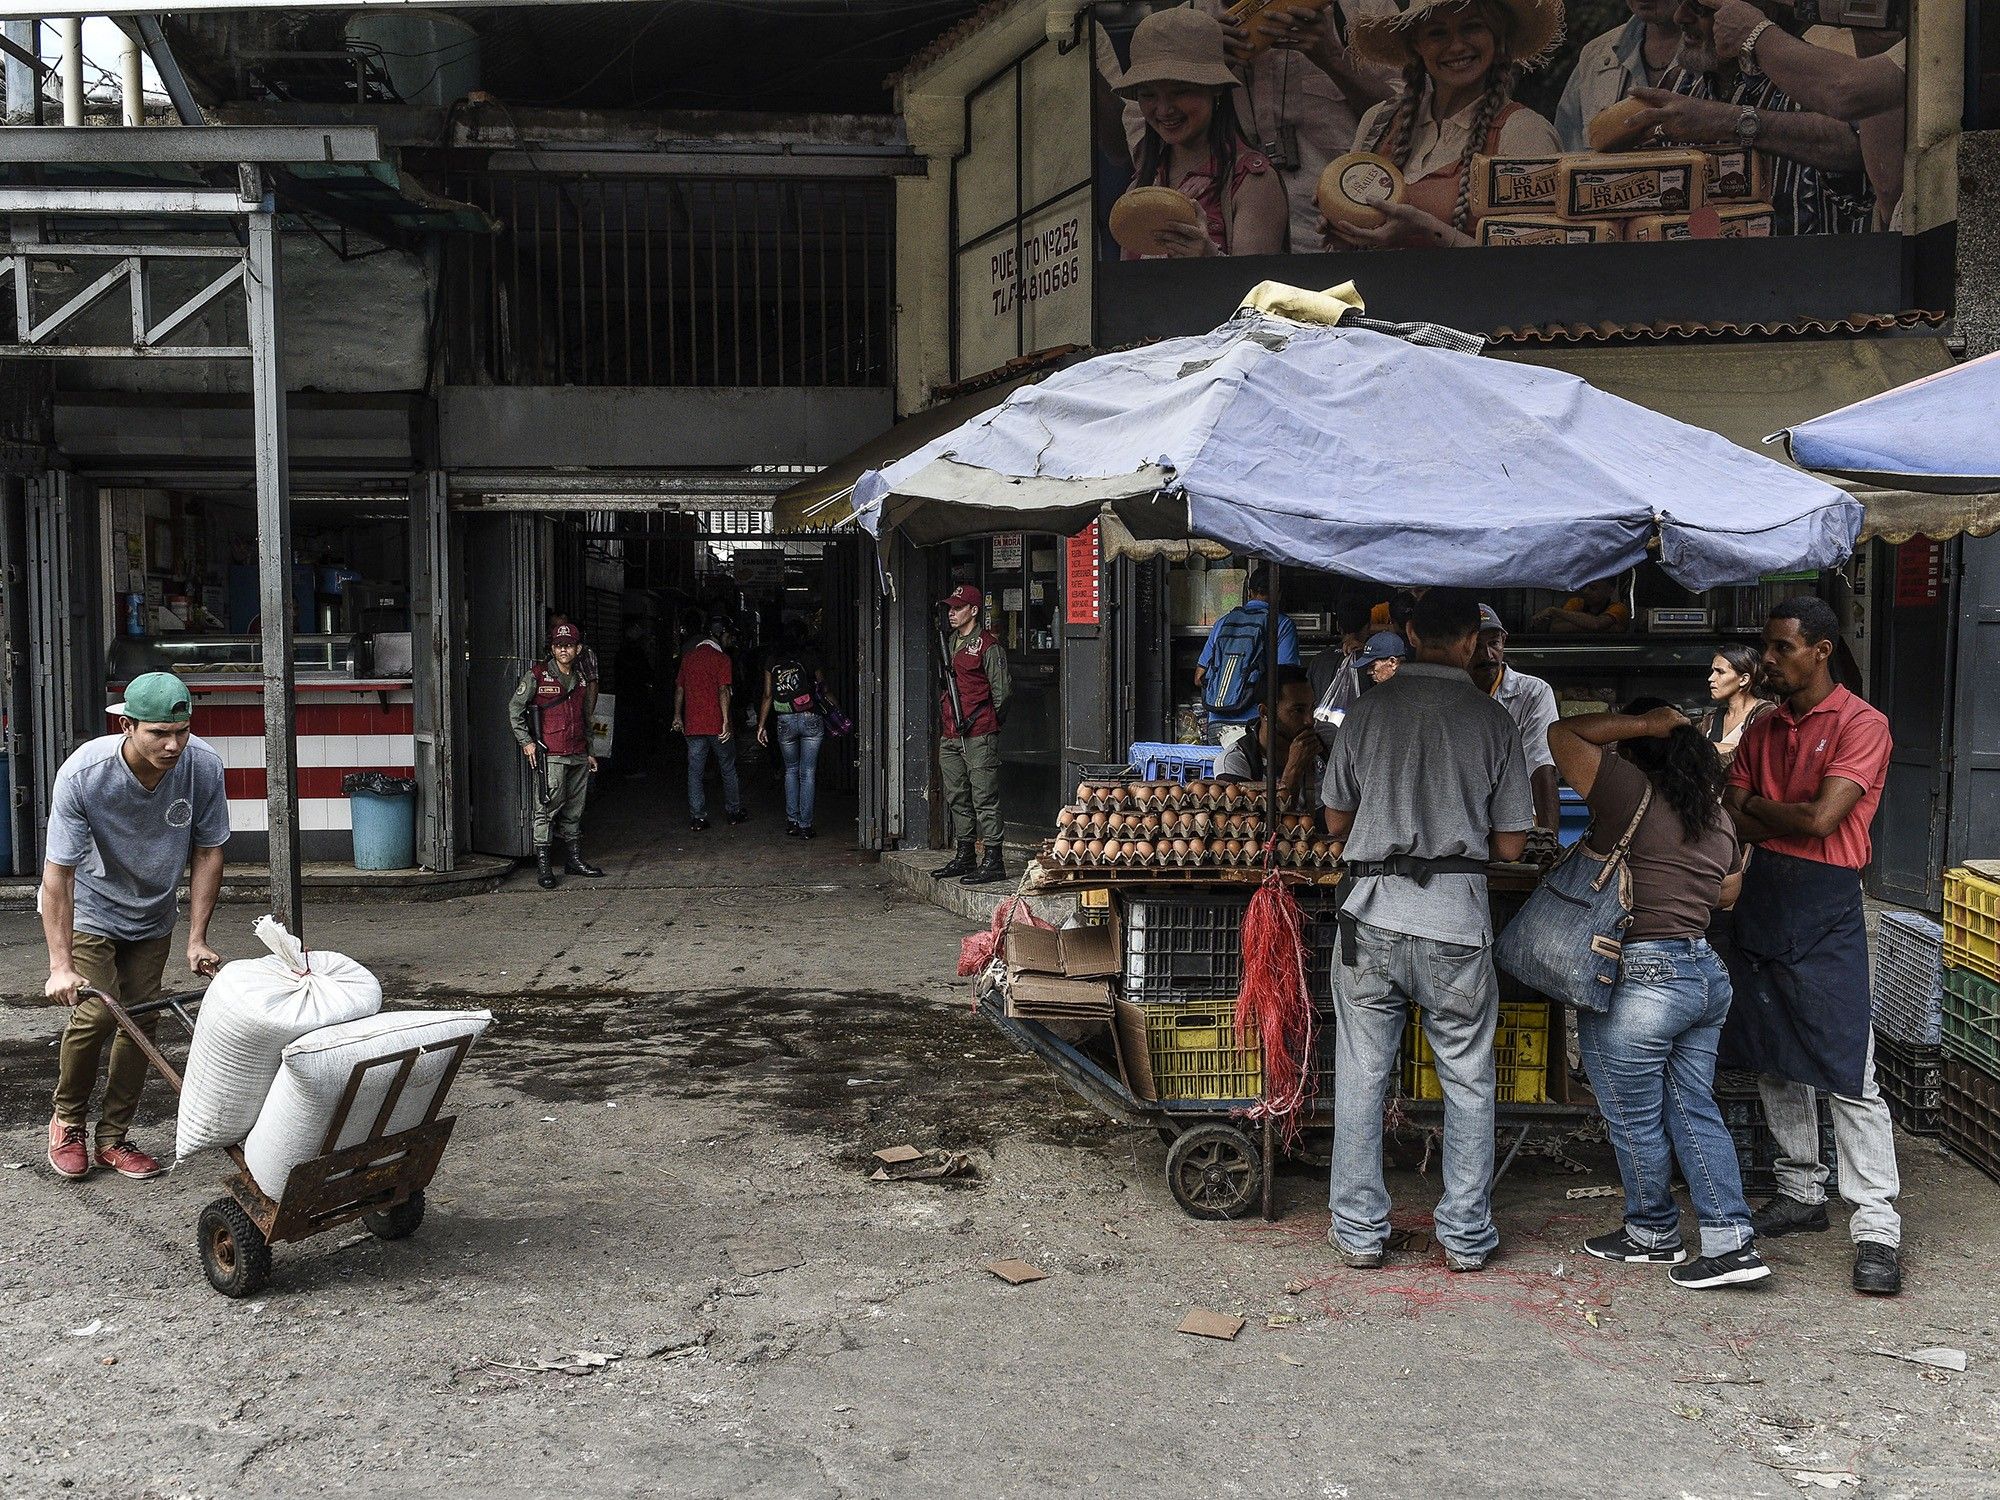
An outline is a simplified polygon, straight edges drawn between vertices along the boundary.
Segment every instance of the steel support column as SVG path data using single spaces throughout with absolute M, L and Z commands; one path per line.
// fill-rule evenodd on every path
M 412 661 L 416 771 L 418 787 L 418 860 L 423 867 L 442 872 L 456 869 L 458 785 L 454 703 L 461 656 L 454 605 L 458 572 L 445 474 L 437 470 L 424 470 L 413 478 L 410 511 Z
M 294 935 L 303 937 L 302 876 L 299 844 L 293 638 L 295 625 L 285 388 L 282 370 L 279 307 L 280 258 L 273 200 L 266 190 L 258 207 L 247 215 L 248 240 L 245 282 L 252 378 L 269 856 L 271 909 Z

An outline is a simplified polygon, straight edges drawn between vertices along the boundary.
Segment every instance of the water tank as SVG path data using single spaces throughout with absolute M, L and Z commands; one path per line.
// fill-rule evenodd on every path
M 375 52 L 397 96 L 405 103 L 444 107 L 480 87 L 481 38 L 473 26 L 457 17 L 434 11 L 404 12 L 359 11 L 346 23 L 344 35 L 355 48 Z

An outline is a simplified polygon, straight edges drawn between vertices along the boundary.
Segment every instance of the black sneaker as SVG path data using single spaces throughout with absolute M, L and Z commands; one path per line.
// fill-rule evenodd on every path
M 1898 1249 L 1874 1240 L 1857 1242 L 1852 1281 L 1855 1291 L 1870 1295 L 1891 1296 L 1901 1293 L 1902 1275 Z
M 788 819 L 785 828 L 785 836 L 790 837 L 800 837 L 802 832 L 800 825 L 794 821 Z
M 1593 1257 L 1609 1261 L 1634 1264 L 1654 1264 L 1677 1266 L 1687 1260 L 1687 1251 L 1679 1244 L 1650 1248 L 1638 1243 L 1622 1227 L 1619 1231 L 1587 1239 L 1582 1248 Z
M 1749 1284 L 1769 1278 L 1772 1273 L 1754 1247 L 1745 1247 L 1720 1256 L 1699 1258 L 1685 1264 L 1672 1267 L 1668 1272 L 1669 1278 L 1676 1286 L 1687 1289 L 1706 1289 Z
M 1830 1226 L 1825 1202 L 1814 1205 L 1778 1192 L 1752 1213 L 1751 1224 L 1756 1238 L 1775 1238 L 1794 1233 L 1817 1233 L 1827 1231 Z
M 803 825 L 800 830 L 800 836 L 809 841 L 815 837 L 815 833 L 814 828 L 810 825 Z
M 690 819 L 689 827 L 693 831 L 699 832 L 709 830 L 710 822 L 706 817 L 695 817 Z
M 748 818 L 747 812 L 742 810 L 727 813 L 727 820 L 732 826 L 744 823 Z

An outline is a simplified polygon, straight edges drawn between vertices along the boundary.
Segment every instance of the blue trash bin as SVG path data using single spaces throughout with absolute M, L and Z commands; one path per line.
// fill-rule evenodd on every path
M 407 869 L 415 865 L 415 781 L 376 773 L 358 773 L 345 778 L 342 787 L 350 803 L 354 865 L 361 870 Z

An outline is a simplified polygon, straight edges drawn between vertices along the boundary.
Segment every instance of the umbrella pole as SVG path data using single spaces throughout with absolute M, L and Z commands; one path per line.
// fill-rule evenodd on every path
M 1275 725 L 1278 708 L 1279 626 L 1281 603 L 1281 566 L 1274 561 L 1269 563 L 1269 589 L 1262 679 L 1263 699 L 1265 841 L 1267 861 L 1281 825 L 1277 788 L 1278 774 Z M 1262 1146 L 1261 1216 L 1267 1222 L 1275 1218 L 1273 1200 L 1275 1144 L 1273 1122 L 1268 1112 L 1263 1119 Z

